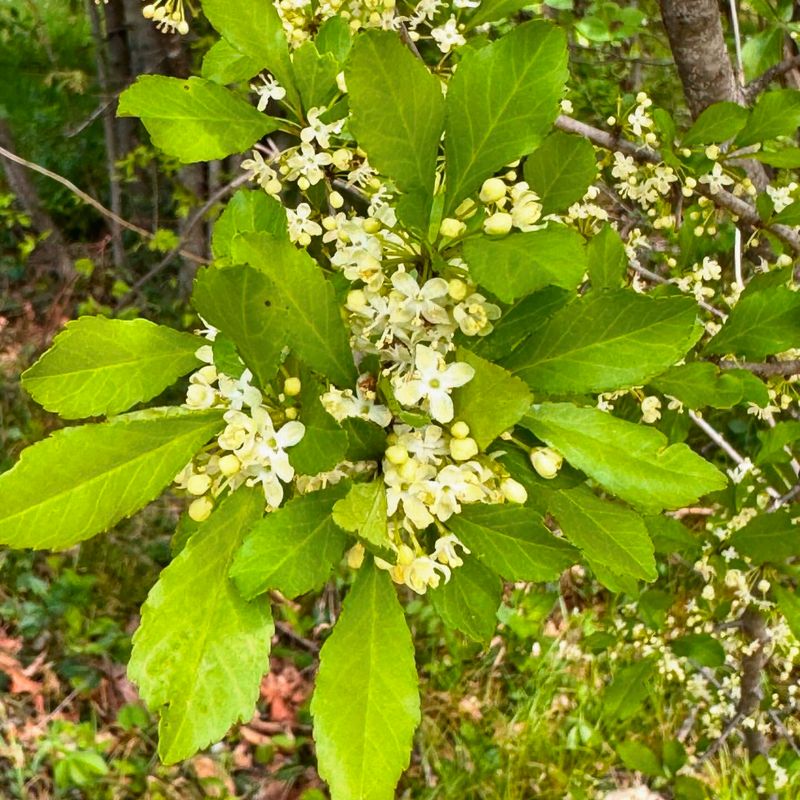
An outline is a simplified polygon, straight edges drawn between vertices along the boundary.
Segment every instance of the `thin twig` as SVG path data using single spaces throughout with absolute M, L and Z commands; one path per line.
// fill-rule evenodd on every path
M 27 160 L 0 146 L 0 155 L 13 162 L 32 170 L 49 178 L 64 186 L 84 202 L 106 217 L 138 235 L 148 239 L 153 239 L 155 234 L 120 217 L 78 187 L 66 178 L 33 162 Z M 180 255 L 196 263 L 207 264 L 208 260 L 196 254 L 181 250 Z
M 704 419 L 693 411 L 689 410 L 688 415 L 692 422 L 696 425 L 722 450 L 738 465 L 744 464 L 745 460 L 727 440 L 712 426 Z
M 723 360 L 719 362 L 719 366 L 724 369 L 742 369 L 764 377 L 785 376 L 787 377 L 800 374 L 800 359 L 782 361 L 761 363 L 755 362 L 738 362 L 734 360 Z

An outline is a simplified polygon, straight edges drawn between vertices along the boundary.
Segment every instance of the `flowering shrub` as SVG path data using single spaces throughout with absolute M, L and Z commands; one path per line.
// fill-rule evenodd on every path
M 67 420 L 105 416 L 107 420 L 64 429 L 29 449 L 1 480 L 0 541 L 14 547 L 64 549 L 100 533 L 148 503 L 171 484 L 188 499 L 181 550 L 145 602 L 128 671 L 151 708 L 161 711 L 160 754 L 169 763 L 188 757 L 251 713 L 274 633 L 268 592 L 293 597 L 322 588 L 336 567 L 353 577 L 341 616 L 323 648 L 312 707 L 319 769 L 335 798 L 388 798 L 407 763 L 420 713 L 413 644 L 393 582 L 426 597 L 448 625 L 481 643 L 492 638 L 505 581 L 551 581 L 580 563 L 609 591 L 631 598 L 613 625 L 620 658 L 632 662 L 617 679 L 634 693 L 654 670 L 688 685 L 708 734 L 725 718 L 756 720 L 759 707 L 732 679 L 687 672 L 687 662 L 713 671 L 738 657 L 738 648 L 712 637 L 721 616 L 742 618 L 746 659 L 773 647 L 787 681 L 800 650 L 790 560 L 800 553 L 791 502 L 799 466 L 786 448 L 800 438 L 799 422 L 777 420 L 797 404 L 794 364 L 800 339 L 800 300 L 790 268 L 798 248 L 795 183 L 778 180 L 760 192 L 740 168 L 755 157 L 778 168 L 795 164 L 797 151 L 780 141 L 797 127 L 800 92 L 767 92 L 752 108 L 710 106 L 685 133 L 642 92 L 620 104 L 603 132 L 571 118 L 564 30 L 544 20 L 504 23 L 523 3 L 270 3 L 265 0 L 204 0 L 202 10 L 223 38 L 205 56 L 202 79 L 143 76 L 121 96 L 119 113 L 141 118 L 157 147 L 187 163 L 249 152 L 242 164 L 254 186 L 235 193 L 215 224 L 212 263 L 198 271 L 192 301 L 203 325 L 193 336 L 147 322 L 84 317 L 70 323 L 23 379 L 33 398 Z M 689 554 L 704 586 L 666 632 L 630 619 L 672 556 Z M 751 456 L 742 455 L 700 410 L 729 413 L 731 433 L 749 424 Z M 187 30 L 184 4 L 169 1 L 143 9 L 162 29 Z M 182 405 L 130 410 L 190 374 Z M 713 515 L 705 538 L 676 520 L 707 509 Z M 704 458 L 688 444 L 690 426 L 711 439 Z M 785 614 L 768 633 L 759 612 Z M 617 203 L 633 222 L 620 226 Z M 629 747 L 626 760 L 645 773 Z

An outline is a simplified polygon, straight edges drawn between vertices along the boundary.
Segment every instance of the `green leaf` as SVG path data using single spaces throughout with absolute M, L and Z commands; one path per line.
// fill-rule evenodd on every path
M 0 544 L 16 548 L 65 549 L 109 528 L 156 498 L 201 447 L 224 427 L 221 410 L 197 412 L 180 409 L 151 409 L 118 417 L 107 422 L 64 429 L 25 449 L 17 465 L 0 476 Z
M 796 639 L 800 640 L 800 599 L 796 596 L 796 591 L 786 589 L 777 585 L 773 585 L 772 589 L 780 611 L 783 615 L 792 633 Z
M 306 431 L 302 440 L 289 451 L 289 460 L 299 474 L 312 475 L 331 470 L 345 459 L 348 447 L 348 434 L 324 408 L 319 398 L 324 391 L 322 384 L 307 370 L 302 370 L 301 375 L 302 389 L 299 397 L 300 405 L 299 421 L 305 425 Z
M 564 455 L 571 464 L 584 472 L 605 488 L 637 507 L 655 512 L 665 508 L 676 508 L 688 505 L 707 493 L 723 489 L 727 484 L 727 478 L 683 443 L 668 446 L 668 439 L 658 430 L 618 419 L 595 408 L 578 407 L 568 403 L 545 403 L 534 407 L 533 412 L 522 419 L 521 424 Z
M 577 561 L 577 553 L 569 544 L 551 534 L 542 522 L 541 515 L 521 505 L 503 504 L 498 505 L 476 504 L 463 507 L 461 513 L 450 518 L 447 525 L 469 549 L 476 556 L 489 568 L 508 580 L 543 581 L 555 580 L 566 569 Z
M 286 213 L 282 204 L 261 190 L 239 189 L 230 200 L 214 226 L 211 247 L 215 259 L 230 259 L 232 239 L 239 233 L 265 232 L 280 238 L 288 238 Z
M 624 283 L 628 265 L 628 259 L 623 242 L 618 232 L 608 224 L 605 224 L 601 231 L 590 240 L 587 247 L 588 272 L 593 289 L 619 289 Z
M 736 139 L 736 146 L 742 147 L 783 136 L 793 136 L 800 125 L 800 91 L 789 89 L 781 89 L 765 93 L 758 99 L 747 124 Z
M 474 641 L 483 642 L 490 640 L 497 626 L 497 612 L 502 599 L 503 584 L 497 575 L 485 567 L 475 558 L 467 557 L 462 566 L 453 570 L 450 580 L 440 584 L 438 588 L 429 591 L 432 605 L 447 626 L 457 629 Z
M 734 307 L 722 328 L 705 347 L 705 352 L 718 354 L 735 353 L 749 358 L 758 359 L 796 347 L 800 339 L 800 292 L 795 292 L 785 286 L 773 286 L 745 293 Z
M 659 758 L 650 748 L 638 741 L 630 740 L 619 743 L 616 747 L 617 752 L 622 760 L 623 764 L 630 770 L 642 773 L 651 777 L 660 777 L 664 772 Z
M 263 388 L 273 379 L 281 363 L 281 352 L 284 345 L 288 318 L 282 309 L 267 304 L 274 295 L 272 281 L 256 269 L 245 266 L 222 267 L 207 267 L 198 271 L 194 285 L 192 304 L 201 316 L 233 341 L 243 361 L 252 372 L 258 384 Z
M 509 302 L 549 285 L 556 285 L 568 289 L 574 289 L 580 282 L 587 268 L 586 251 L 582 237 L 575 231 L 559 226 L 553 226 L 541 230 L 524 233 L 517 233 L 501 239 L 497 239 L 481 236 L 466 241 L 463 250 L 465 259 L 475 280 L 498 297 L 502 302 Z
M 385 487 L 382 478 L 366 483 L 354 484 L 346 496 L 335 503 L 332 513 L 334 522 L 343 530 L 355 533 L 368 542 L 380 548 L 389 547 L 387 516 L 387 503 Z
M 680 359 L 698 339 L 702 329 L 696 325 L 696 305 L 691 297 L 652 298 L 626 289 L 598 293 L 590 292 L 555 313 L 532 339 L 501 363 L 523 379 L 533 390 L 553 394 L 597 392 L 615 390 L 644 383 Z
M 339 64 L 344 64 L 352 46 L 352 37 L 348 21 L 341 16 L 335 15 L 325 20 L 320 27 L 315 40 L 316 47 L 321 54 L 331 53 Z
M 655 670 L 652 661 L 643 659 L 620 669 L 614 676 L 612 683 L 606 689 L 603 696 L 603 713 L 608 719 L 624 721 L 630 718 L 640 707 L 650 692 L 649 680 Z
M 224 39 L 215 43 L 204 56 L 202 64 L 201 74 L 203 78 L 223 85 L 240 82 L 251 78 L 259 73 L 262 65 L 256 60 L 240 52 Z
M 751 375 L 743 370 L 721 370 L 713 364 L 705 362 L 692 362 L 669 369 L 649 382 L 658 391 L 676 398 L 693 410 L 708 406 L 724 409 L 731 408 L 741 402 L 744 396 L 743 373 L 746 377 Z
M 711 668 L 722 667 L 725 663 L 725 650 L 719 641 L 708 634 L 688 634 L 669 641 L 669 646 L 677 656 L 691 659 L 703 666 Z
M 439 79 L 430 73 L 424 63 L 412 55 L 394 32 L 370 31 L 356 38 L 345 69 L 351 113 L 350 127 L 359 144 L 367 152 L 371 166 L 393 179 L 400 190 L 414 196 L 411 203 L 419 205 L 413 219 L 413 226 L 426 232 L 431 209 L 437 155 L 444 121 L 444 100 Z
M 314 720 L 314 735 L 320 775 L 327 781 L 335 800 L 390 800 L 402 771 L 408 766 L 414 731 L 420 720 L 419 696 L 413 642 L 389 575 L 368 562 L 360 569 L 331 636 L 323 645 L 311 710 Z
M 524 168 L 524 176 L 531 189 L 538 194 L 543 208 L 543 215 L 564 211 L 574 203 L 582 199 L 590 185 L 594 183 L 597 176 L 597 167 L 594 147 L 587 139 L 560 131 L 555 131 L 546 138 L 542 144 L 526 160 Z
M 290 321 L 286 330 L 288 345 L 306 365 L 323 375 L 339 386 L 353 386 L 358 377 L 349 343 L 349 334 L 342 317 L 333 286 L 326 278 L 318 264 L 305 252 L 288 243 L 265 234 L 240 234 L 233 242 L 232 253 L 234 260 L 250 264 L 270 278 L 274 289 L 273 306 L 279 307 Z
M 159 756 L 168 765 L 187 758 L 222 737 L 233 723 L 250 720 L 258 698 L 261 677 L 268 669 L 271 638 L 275 630 L 268 602 L 248 603 L 240 597 L 226 572 L 246 530 L 263 515 L 263 494 L 257 490 L 239 489 L 225 500 L 162 573 L 143 606 L 141 623 L 133 638 L 133 649 L 127 672 L 150 709 L 160 711 Z
M 782 57 L 785 32 L 780 26 L 770 26 L 765 30 L 750 36 L 742 49 L 742 58 L 744 66 L 745 80 L 749 82 L 757 78 L 773 66 L 780 62 Z
M 764 151 L 756 153 L 748 154 L 746 158 L 751 158 L 777 168 L 795 169 L 800 168 L 800 148 L 794 147 L 790 147 L 776 151 Z
M 307 41 L 294 51 L 293 58 L 293 67 L 296 81 L 301 97 L 304 109 L 326 107 L 339 91 L 336 78 L 339 71 L 339 67 L 334 56 L 328 53 L 321 55 L 313 42 Z
M 487 23 L 499 21 L 509 17 L 516 12 L 532 3 L 527 0 L 483 0 L 478 5 L 473 15 L 468 21 L 466 26 L 469 30 Z
M 475 439 L 480 449 L 484 450 L 497 436 L 509 429 L 529 410 L 533 398 L 525 384 L 502 367 L 485 360 L 463 348 L 457 348 L 456 361 L 469 363 L 475 370 L 474 377 L 466 384 L 452 393 L 455 413 L 454 419 L 466 422 L 470 429 L 470 436 Z
M 689 529 L 676 519 L 665 516 L 658 515 L 645 517 L 645 522 L 654 545 L 656 554 L 668 555 L 674 553 L 678 553 L 689 558 L 694 558 L 700 554 L 702 547 L 700 541 L 693 535 Z
M 280 508 L 268 514 L 252 527 L 232 563 L 230 576 L 243 596 L 248 600 L 269 590 L 278 590 L 286 596 L 292 598 L 319 588 L 325 584 L 335 563 L 341 558 L 348 539 L 333 522 L 331 514 L 334 503 L 347 493 L 347 484 L 339 484 L 325 489 L 296 497 Z
M 446 192 L 445 215 L 449 214 L 462 200 L 480 186 L 482 181 L 507 164 L 534 150 L 541 142 L 558 114 L 558 105 L 567 77 L 567 55 L 565 35 L 562 30 L 542 21 L 531 21 L 514 28 L 508 35 L 485 47 L 465 54 L 449 84 L 446 102 Z
M 183 375 L 201 365 L 194 353 L 205 342 L 197 337 L 140 319 L 126 321 L 87 316 L 68 322 L 64 330 L 56 336 L 51 347 L 22 377 L 23 386 L 39 405 L 67 419 L 116 414 L 138 403 L 152 399 Z
M 629 576 L 651 582 L 657 578 L 653 544 L 643 520 L 637 513 L 623 506 L 601 499 L 583 486 L 568 490 L 556 492 L 552 495 L 549 510 L 558 522 L 565 537 L 591 560 L 607 567 L 620 576 Z
M 267 67 L 287 92 L 286 100 L 297 113 L 300 107 L 300 98 L 294 83 L 294 76 L 287 43 L 280 18 L 271 0 L 202 0 L 203 12 L 213 27 L 234 47 L 257 62 L 260 69 Z
M 719 102 L 709 106 L 700 114 L 684 137 L 682 142 L 683 146 L 690 146 L 724 142 L 734 137 L 747 123 L 750 113 L 749 109 L 732 102 Z
M 185 80 L 153 75 L 143 75 L 119 97 L 118 117 L 139 117 L 150 134 L 154 145 L 167 154 L 187 163 L 220 159 L 246 150 L 265 135 L 277 129 L 277 121 L 261 113 L 247 102 L 223 86 L 195 76 Z
M 380 460 L 387 447 L 385 430 L 370 421 L 358 418 L 349 418 L 342 421 L 342 426 L 348 437 L 348 448 L 345 459 L 352 461 L 373 460 Z
M 756 455 L 754 462 L 758 466 L 768 463 L 788 463 L 791 457 L 785 450 L 787 446 L 792 444 L 800 439 L 800 421 L 777 422 L 774 427 L 761 430 L 757 433 L 761 446 Z
M 748 557 L 756 565 L 767 563 L 779 563 L 800 554 L 800 527 L 793 519 L 789 510 L 784 509 L 772 513 L 757 516 L 746 525 L 732 534 L 727 541 L 742 556 Z

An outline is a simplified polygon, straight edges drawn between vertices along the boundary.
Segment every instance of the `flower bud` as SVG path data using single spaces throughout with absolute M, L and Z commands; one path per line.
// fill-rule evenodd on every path
M 407 449 L 403 445 L 395 444 L 387 448 L 385 452 L 386 459 L 392 464 L 396 466 L 399 466 L 406 463 L 409 459 L 409 455 Z
M 235 454 L 226 454 L 220 458 L 218 464 L 221 474 L 226 477 L 229 477 L 237 473 L 241 467 L 241 463 Z
M 494 203 L 505 197 L 507 185 L 499 178 L 488 178 L 482 185 L 479 195 L 479 199 L 485 204 Z
M 457 439 L 464 439 L 469 436 L 470 430 L 468 425 L 462 421 L 457 421 L 451 426 L 450 431 L 452 436 Z
M 500 488 L 503 495 L 509 502 L 523 504 L 527 501 L 528 494 L 524 486 L 519 482 L 511 478 L 506 478 L 501 481 Z
M 344 204 L 344 199 L 342 195 L 336 191 L 332 191 L 329 196 L 329 202 L 332 208 L 336 209 L 340 209 Z
M 351 154 L 349 150 L 341 148 L 333 152 L 332 157 L 331 155 L 333 165 L 338 169 L 341 170 L 347 169 L 350 165 L 351 159 Z
M 468 289 L 467 284 L 463 281 L 455 277 L 448 282 L 448 293 L 452 299 L 458 302 L 462 300 L 466 297 Z
M 499 212 L 492 215 L 485 220 L 483 226 L 485 232 L 489 235 L 497 236 L 507 234 L 511 229 L 514 220 L 510 214 L 503 212 Z
M 563 462 L 563 457 L 556 451 L 548 447 L 538 447 L 532 449 L 530 455 L 530 460 L 533 467 L 541 477 L 549 480 L 557 476 Z
M 298 416 L 298 409 L 294 407 L 290 407 L 285 410 L 285 416 L 287 420 L 295 420 Z
M 206 493 L 210 487 L 212 482 L 210 478 L 207 474 L 195 474 L 190 477 L 187 482 L 187 489 L 190 494 L 198 496 Z
M 380 230 L 382 226 L 379 220 L 373 218 L 369 218 L 364 221 L 363 228 L 366 233 L 371 234 L 375 234 Z
M 207 496 L 202 496 L 193 501 L 188 508 L 189 517 L 196 522 L 203 522 L 209 517 L 213 509 L 213 501 Z
M 477 208 L 477 204 L 471 198 L 467 198 L 459 204 L 455 211 L 455 214 L 458 219 L 464 219 L 473 216 Z
M 290 397 L 296 396 L 301 393 L 302 385 L 300 379 L 296 377 L 288 377 L 284 383 L 284 394 Z
M 466 224 L 454 218 L 443 218 L 439 231 L 442 236 L 448 238 L 455 238 L 463 234 L 466 229 Z
M 347 564 L 350 569 L 359 569 L 363 563 L 365 555 L 365 548 L 361 543 L 357 543 L 353 547 L 349 549 L 346 555 Z
M 453 438 L 450 442 L 450 453 L 452 458 L 456 461 L 466 461 L 478 454 L 479 450 L 478 446 L 473 438 L 468 437 L 461 439 Z

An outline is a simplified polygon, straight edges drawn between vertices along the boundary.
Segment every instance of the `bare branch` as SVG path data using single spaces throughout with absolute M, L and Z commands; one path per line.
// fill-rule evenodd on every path
M 724 369 L 742 369 L 763 377 L 783 376 L 787 377 L 800 374 L 800 359 L 782 361 L 761 363 L 757 362 L 738 362 L 734 360 L 723 360 L 719 362 L 719 366 Z

